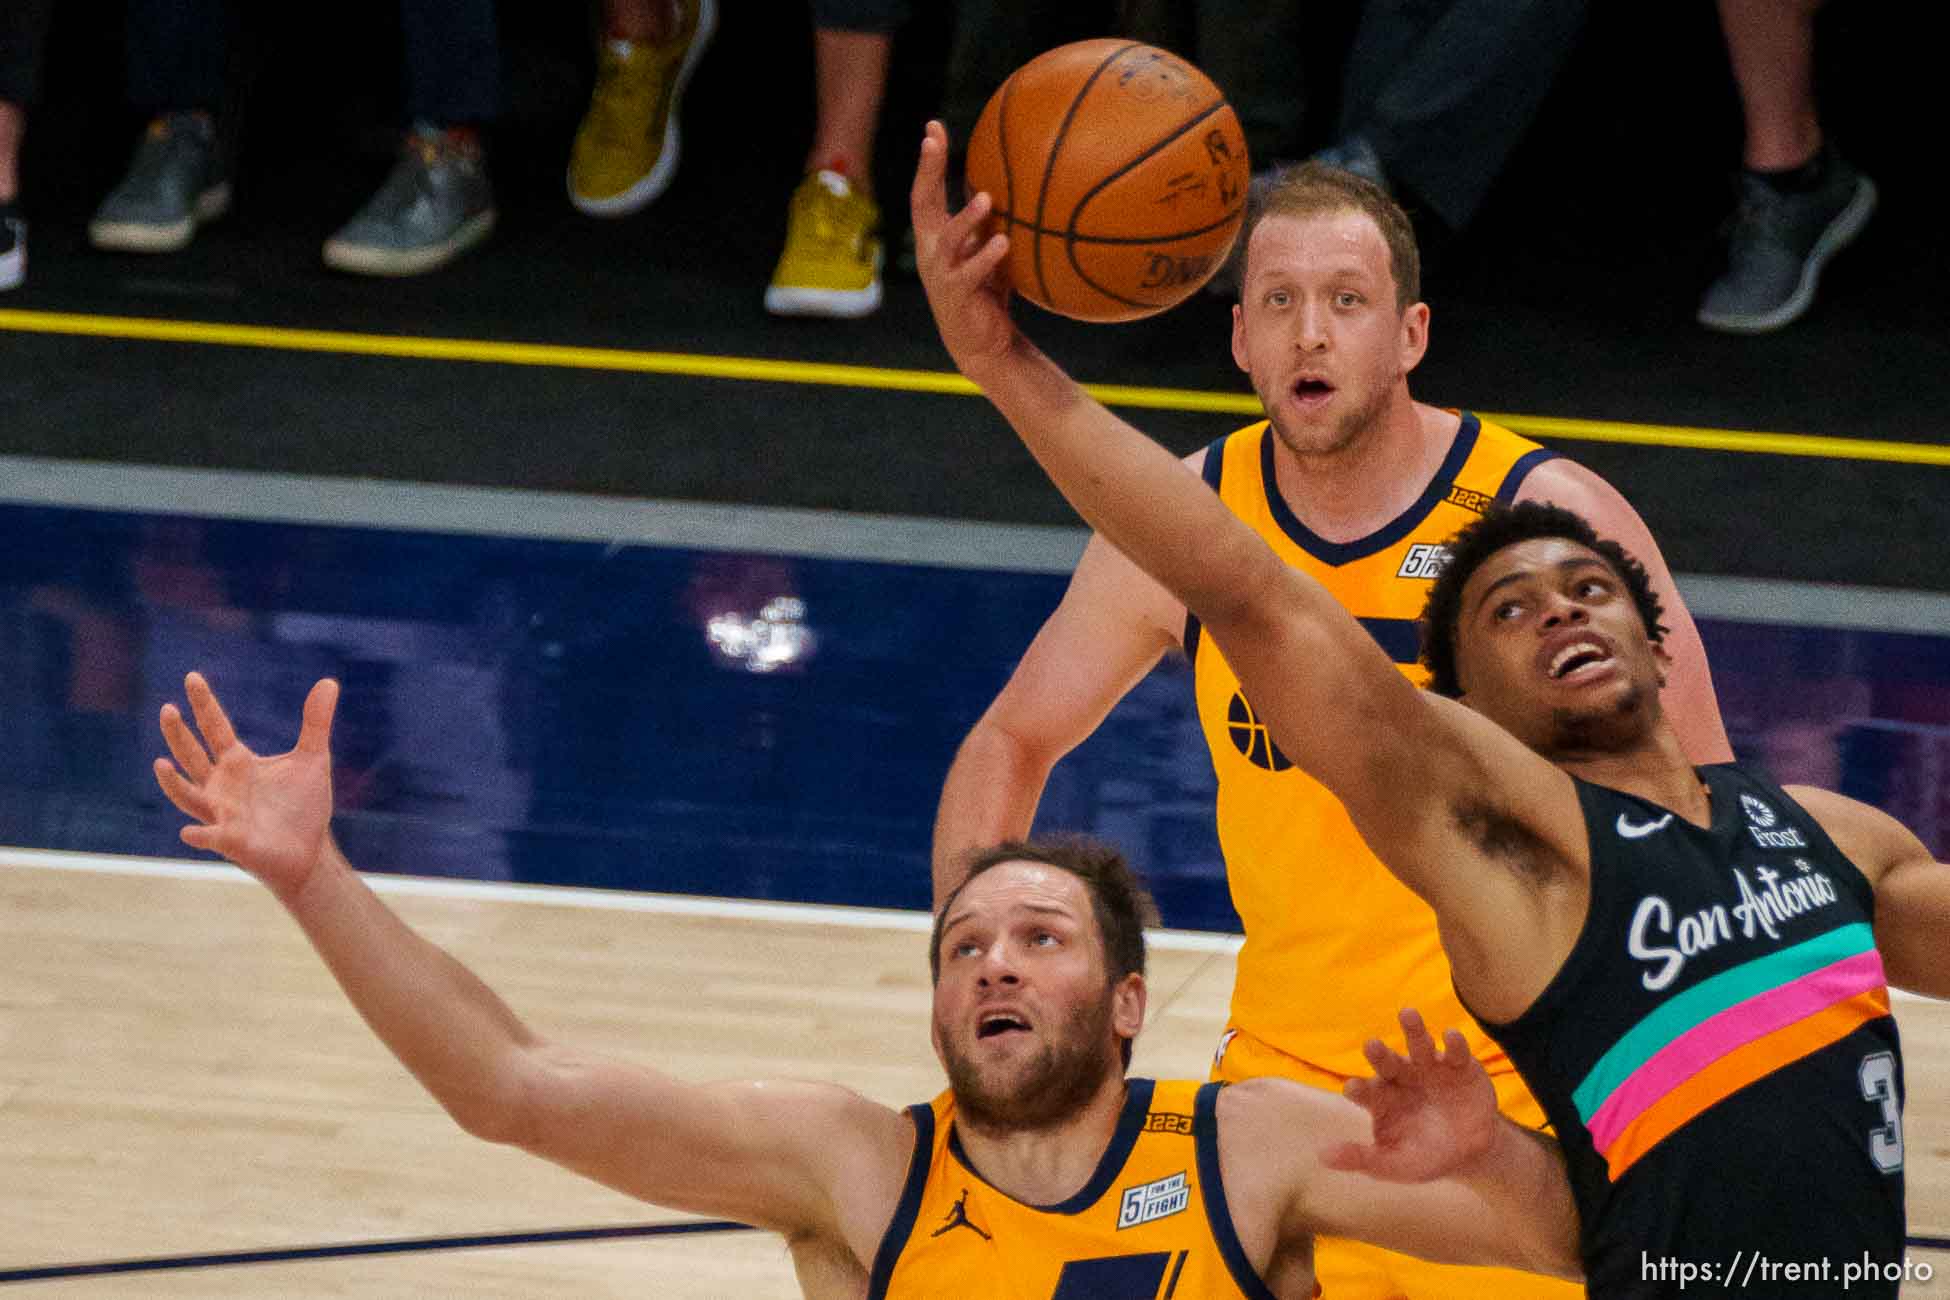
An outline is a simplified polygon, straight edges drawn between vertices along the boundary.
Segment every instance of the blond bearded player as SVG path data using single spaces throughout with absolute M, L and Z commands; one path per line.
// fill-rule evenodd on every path
M 1670 624 L 1666 711 L 1692 759 L 1703 764 L 1731 758 L 1699 637 L 1648 530 L 1621 494 L 1591 472 L 1479 417 L 1415 402 L 1407 380 L 1428 346 L 1430 309 L 1419 301 L 1419 253 L 1406 215 L 1382 190 L 1349 173 L 1310 164 L 1291 170 L 1257 202 L 1244 234 L 1243 300 L 1233 308 L 1232 355 L 1257 392 L 1268 418 L 1220 439 L 1185 461 L 1285 562 L 1317 579 L 1357 618 L 1409 678 L 1422 685 L 1414 622 L 1441 562 L 1440 543 L 1495 502 L 1548 501 L 1575 510 L 1644 561 Z M 1179 602 L 1103 539 L 1093 537 L 1061 602 L 1005 687 L 963 743 L 943 787 L 934 840 L 936 902 L 956 883 L 968 849 L 1027 833 L 1049 771 L 1170 648 L 1179 647 L 1193 662 L 1197 709 L 1218 777 L 1217 822 L 1231 890 L 1246 936 L 1213 1077 L 1234 1080 L 1271 1074 L 1334 1090 L 1363 1069 L 1362 1040 L 1398 1006 L 1419 1006 L 1436 1022 L 1466 1026 L 1468 1041 L 1491 1074 L 1506 1114 L 1530 1126 L 1544 1121 L 1511 1064 L 1457 1002 L 1431 910 L 1377 862 L 1339 801 L 1277 749 L 1226 659 Z M 1354 1243 L 1329 1242 L 1316 1256 L 1327 1293 L 1350 1300 L 1499 1300 L 1570 1295 L 1570 1288 L 1533 1278 L 1445 1270 Z

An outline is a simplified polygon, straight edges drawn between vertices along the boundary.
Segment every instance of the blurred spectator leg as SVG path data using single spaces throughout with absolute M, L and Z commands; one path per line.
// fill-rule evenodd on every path
M 1582 30 L 1589 0 L 1368 0 L 1346 66 L 1338 141 L 1322 157 L 1408 194 L 1425 205 L 1452 231 L 1466 227 L 1527 128 Z
M 765 309 L 777 315 L 858 318 L 876 311 L 881 302 L 883 253 L 879 210 L 872 195 L 871 159 L 886 83 L 893 33 L 907 15 L 904 0 L 819 0 L 814 4 L 815 36 L 816 125 L 803 176 L 789 203 L 787 241 L 764 297 Z
M 1707 327 L 1735 333 L 1765 333 L 1789 324 L 1810 309 L 1823 265 L 1862 230 L 1876 205 L 1876 187 L 1824 140 L 1814 89 L 1814 16 L 1821 0 L 1720 0 L 1719 13 L 1746 126 L 1739 203 L 1728 240 L 1726 271 L 1706 290 L 1696 318 Z
M 125 177 L 102 201 L 88 227 L 93 246 L 112 251 L 154 253 L 178 251 L 190 242 L 198 226 L 218 218 L 228 209 L 231 193 L 213 118 L 215 107 L 223 101 L 229 32 L 224 0 L 129 0 L 127 12 L 127 76 L 131 103 L 151 118 Z
M 567 180 L 571 203 L 591 216 L 618 217 L 639 211 L 661 196 L 674 178 L 681 151 L 679 116 L 682 95 L 716 28 L 716 0 L 604 0 L 605 30 L 591 102 L 573 144 Z
M 366 205 L 324 244 L 324 261 L 335 269 L 370 276 L 410 276 L 436 270 L 488 237 L 496 217 L 480 131 L 500 114 L 501 64 L 494 0 L 401 0 L 407 74 L 406 110 L 412 123 L 392 172 Z

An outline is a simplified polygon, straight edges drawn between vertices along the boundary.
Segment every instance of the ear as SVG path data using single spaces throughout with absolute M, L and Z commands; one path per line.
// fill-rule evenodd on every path
M 1235 302 L 1231 308 L 1232 320 L 1231 351 L 1237 368 L 1246 373 L 1251 374 L 1250 356 L 1246 346 L 1246 337 L 1243 313 L 1243 304 Z
M 1413 371 L 1423 358 L 1427 350 L 1430 310 L 1426 303 L 1419 302 L 1410 305 L 1402 314 L 1399 348 L 1402 373 L 1406 374 Z
M 1112 1027 L 1119 1036 L 1134 1039 L 1143 1028 L 1147 999 L 1147 987 L 1143 976 L 1133 972 L 1119 981 L 1112 991 Z
M 1663 689 L 1667 684 L 1674 660 L 1663 641 L 1650 642 L 1652 652 L 1658 664 L 1657 678 L 1659 686 Z

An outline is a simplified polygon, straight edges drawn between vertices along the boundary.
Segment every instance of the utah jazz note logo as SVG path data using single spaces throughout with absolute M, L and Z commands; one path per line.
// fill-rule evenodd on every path
M 1227 730 L 1235 747 L 1253 766 L 1276 772 L 1287 770 L 1295 766 L 1273 742 L 1263 722 L 1259 719 L 1242 691 L 1236 691 L 1228 707 Z

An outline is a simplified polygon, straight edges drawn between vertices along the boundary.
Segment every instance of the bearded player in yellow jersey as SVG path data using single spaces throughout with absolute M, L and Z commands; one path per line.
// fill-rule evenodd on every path
M 1731 759 L 1699 636 L 1649 531 L 1621 494 L 1593 473 L 1477 416 L 1415 402 L 1407 379 L 1428 346 L 1430 310 L 1420 299 L 1419 254 L 1407 216 L 1380 188 L 1348 173 L 1310 163 L 1290 170 L 1255 203 L 1246 228 L 1241 302 L 1233 308 L 1232 353 L 1268 416 L 1185 459 L 1284 560 L 1323 583 L 1418 685 L 1416 618 L 1443 557 L 1440 543 L 1496 502 L 1549 501 L 1575 511 L 1643 560 L 1667 615 L 1672 665 L 1663 704 L 1694 763 Z M 1231 893 L 1245 930 L 1229 1018 L 1212 1068 L 1225 1081 L 1275 1074 L 1331 1090 L 1364 1071 L 1362 1041 L 1399 1006 L 1419 1006 L 1434 1022 L 1459 1025 L 1493 1079 L 1505 1114 L 1530 1127 L 1545 1121 L 1509 1062 L 1466 1014 L 1454 992 L 1432 912 L 1373 857 L 1338 800 L 1279 753 L 1223 657 L 1178 601 L 1101 538 L 1091 539 L 1063 599 L 1002 691 L 960 747 L 942 793 L 933 846 L 936 903 L 956 884 L 969 849 L 1027 833 L 1049 771 L 1170 648 L 1192 658 L 1197 709 L 1218 777 L 1217 822 Z M 1564 1284 L 1517 1274 L 1443 1268 L 1353 1242 L 1322 1241 L 1315 1257 L 1322 1286 L 1336 1300 L 1519 1300 L 1577 1294 Z
M 762 1226 L 785 1237 L 807 1300 L 1306 1300 L 1319 1294 L 1311 1262 L 1315 1233 L 1353 1234 L 1450 1260 L 1515 1264 L 1577 1277 L 1578 1219 L 1561 1153 L 1496 1114 L 1488 1079 L 1453 1032 L 1441 1054 L 1417 1019 L 1404 1012 L 1406 1058 L 1372 1043 L 1375 1075 L 1349 1088 L 1356 1103 L 1269 1077 L 1234 1086 L 1126 1077 L 1131 1041 L 1144 1022 L 1146 897 L 1120 856 L 1091 846 L 1003 844 L 976 861 L 936 919 L 931 946 L 934 1044 L 950 1084 L 936 1100 L 896 1111 L 841 1086 L 788 1081 L 695 1083 L 552 1041 L 532 1031 L 470 971 L 405 925 L 363 882 L 333 843 L 329 734 L 339 690 L 333 681 L 312 688 L 294 750 L 264 758 L 245 747 L 206 681 L 191 673 L 185 686 L 196 729 L 166 704 L 157 781 L 189 821 L 183 841 L 227 856 L 269 887 L 297 922 L 367 1023 L 466 1132 L 517 1147 L 648 1202 Z

